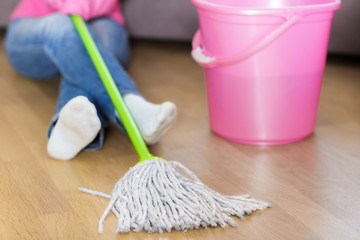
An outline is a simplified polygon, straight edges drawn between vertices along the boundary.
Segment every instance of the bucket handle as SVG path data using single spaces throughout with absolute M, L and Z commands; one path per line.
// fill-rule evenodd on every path
M 214 57 L 210 56 L 206 56 L 203 52 L 201 34 L 198 29 L 193 38 L 192 45 L 193 49 L 191 54 L 195 61 L 201 65 L 206 68 L 211 68 L 213 67 L 229 65 L 243 60 L 251 56 L 259 51 L 265 47 L 269 44 L 288 29 L 297 22 L 298 22 L 301 16 L 294 15 L 282 24 L 276 29 L 264 38 L 249 49 L 243 52 L 234 55 L 229 57 L 219 58 Z

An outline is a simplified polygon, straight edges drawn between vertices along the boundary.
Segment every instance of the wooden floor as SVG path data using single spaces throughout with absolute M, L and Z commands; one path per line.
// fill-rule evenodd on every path
M 116 218 L 112 213 L 106 220 L 103 234 L 97 234 L 98 221 L 109 200 L 82 193 L 77 189 L 80 185 L 110 193 L 114 185 L 138 159 L 127 137 L 112 126 L 109 130 L 103 150 L 83 152 L 71 161 L 59 161 L 51 159 L 46 152 L 46 134 L 49 122 L 52 117 L 57 96 L 58 81 L 36 82 L 19 75 L 13 70 L 6 59 L 4 51 L 0 50 L 0 240 L 40 239 L 206 239 L 360 239 L 360 64 L 358 60 L 351 61 L 331 58 L 326 67 L 317 124 L 315 133 L 301 142 L 283 146 L 267 147 L 248 146 L 225 141 L 209 130 L 203 70 L 190 57 L 188 45 L 183 44 L 136 41 L 133 46 L 132 62 L 129 72 L 148 99 L 159 103 L 166 100 L 174 101 L 178 108 L 178 119 L 159 144 L 150 148 L 152 153 L 170 160 L 179 161 L 192 170 L 210 187 L 224 194 L 235 195 L 250 193 L 256 198 L 271 202 L 274 207 L 248 216 L 246 221 L 237 220 L 239 227 L 213 228 L 161 234 L 133 233 L 115 234 Z

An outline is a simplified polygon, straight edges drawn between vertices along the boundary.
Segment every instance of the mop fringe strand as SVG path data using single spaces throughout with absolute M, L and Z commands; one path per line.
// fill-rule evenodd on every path
M 116 232 L 128 232 L 132 230 L 136 232 L 144 230 L 150 233 L 158 232 L 162 233 L 165 231 L 169 232 L 173 229 L 185 231 L 202 227 L 206 227 L 210 226 L 214 227 L 219 225 L 223 228 L 228 225 L 233 226 L 237 226 L 235 221 L 229 216 L 237 216 L 244 221 L 246 215 L 256 210 L 260 210 L 271 206 L 270 204 L 262 201 L 251 199 L 249 195 L 231 196 L 224 196 L 216 192 L 205 185 L 197 178 L 195 174 L 180 163 L 173 161 L 168 161 L 161 158 L 157 160 L 147 160 L 133 167 L 116 183 L 111 196 L 107 194 L 80 187 L 81 191 L 110 199 L 110 202 L 99 221 L 99 233 L 103 232 L 103 222 L 111 210 L 118 219 L 118 223 Z M 182 173 L 188 175 L 192 178 L 185 177 Z

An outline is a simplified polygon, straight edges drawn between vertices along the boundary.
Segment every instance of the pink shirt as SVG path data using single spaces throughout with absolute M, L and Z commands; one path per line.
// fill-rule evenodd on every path
M 69 14 L 76 14 L 82 16 L 86 20 L 102 16 L 106 16 L 112 18 L 120 24 L 124 24 L 125 22 L 124 18 L 120 11 L 121 6 L 118 0 L 21 0 L 12 14 L 11 19 L 21 18 L 26 17 L 40 17 L 57 12 L 68 15 Z

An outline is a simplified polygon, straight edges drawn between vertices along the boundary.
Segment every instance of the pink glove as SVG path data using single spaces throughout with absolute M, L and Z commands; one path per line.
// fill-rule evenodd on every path
M 94 18 L 110 14 L 114 12 L 114 9 L 119 8 L 118 0 L 46 0 L 48 6 L 57 11 L 63 14 L 69 15 L 72 14 L 80 15 L 84 20 L 88 20 Z

